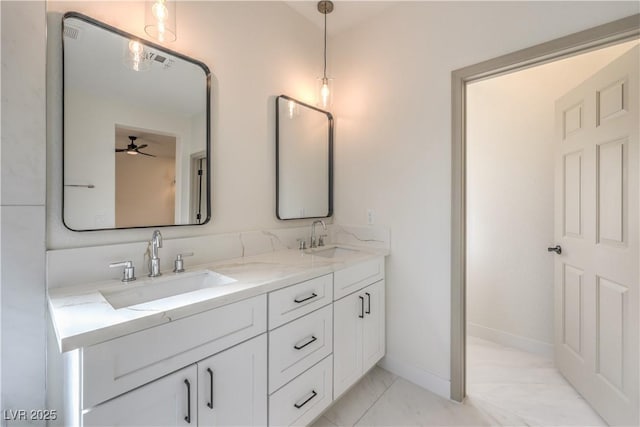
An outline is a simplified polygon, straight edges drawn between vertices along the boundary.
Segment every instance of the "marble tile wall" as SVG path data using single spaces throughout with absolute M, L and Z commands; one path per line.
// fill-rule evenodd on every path
M 0 162 L 1 196 L 0 219 L 0 323 L 1 327 L 0 368 L 1 410 L 16 409 L 45 409 L 45 200 L 46 186 L 45 178 L 46 146 L 45 97 L 45 3 L 41 1 L 4 1 L 0 3 L 2 65 L 1 84 L 2 100 L 0 129 L 1 143 Z M 29 422 L 2 419 L 4 425 L 29 425 Z
M 289 228 L 229 233 L 185 238 L 165 239 L 160 254 L 162 271 L 173 268 L 173 261 L 178 253 L 193 252 L 193 256 L 185 259 L 185 267 L 225 259 L 256 255 L 273 251 L 298 248 L 298 239 L 309 239 L 310 226 Z M 138 276 L 146 274 L 146 266 L 144 259 L 148 241 L 140 242 L 68 249 L 51 250 L 47 252 L 47 286 L 51 288 L 119 278 L 122 269 L 111 269 L 107 266 L 112 262 L 132 260 Z M 383 249 L 389 249 L 389 233 L 387 229 L 376 227 L 342 226 L 328 225 L 328 239 L 327 244 L 332 242 Z
M 332 242 L 339 244 L 350 245 L 365 246 L 377 249 L 385 249 L 389 250 L 391 242 L 390 230 L 387 227 L 334 224 L 330 230 L 330 237 Z

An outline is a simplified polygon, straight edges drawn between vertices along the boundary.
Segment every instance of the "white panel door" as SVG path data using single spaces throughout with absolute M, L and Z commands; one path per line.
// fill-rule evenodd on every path
M 82 415 L 83 421 L 83 426 L 111 426 L 115 427 L 150 426 L 198 426 L 196 403 L 196 370 L 196 365 L 194 364 L 97 406 Z
M 637 46 L 559 99 L 556 103 L 555 236 L 563 251 L 555 257 L 555 354 L 557 367 L 603 418 L 612 425 L 639 425 L 639 392 L 639 304 L 640 229 L 639 224 L 640 185 L 639 168 L 640 159 L 639 144 L 639 50 Z
M 264 426 L 267 422 L 267 344 L 266 333 L 197 363 L 198 373 L 198 418 L 200 426 Z

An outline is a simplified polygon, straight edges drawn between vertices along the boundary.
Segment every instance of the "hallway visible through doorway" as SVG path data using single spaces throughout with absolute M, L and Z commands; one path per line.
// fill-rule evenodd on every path
M 583 154 L 567 138 L 566 110 L 578 110 L 576 122 L 579 129 L 586 128 L 595 120 L 595 89 L 582 96 L 582 104 L 573 99 L 558 112 L 558 100 L 585 81 L 590 81 L 633 55 L 637 56 L 638 39 L 467 85 L 466 204 L 466 269 L 467 393 L 475 406 L 480 407 L 504 425 L 606 425 L 601 416 L 614 423 L 634 418 L 633 414 L 617 419 L 610 408 L 615 406 L 571 376 L 557 350 L 565 348 L 566 329 L 575 324 L 576 336 L 581 336 L 596 321 L 581 315 L 590 308 L 588 274 L 575 287 L 580 290 L 574 306 L 569 307 L 566 280 L 558 278 L 557 262 L 561 253 L 563 262 L 574 266 L 578 252 L 564 238 L 569 202 L 575 199 L 581 213 L 578 220 L 584 230 L 595 228 L 588 220 L 595 207 L 587 190 L 594 185 L 587 171 L 595 166 L 586 148 L 575 193 L 567 193 L 567 172 L 559 173 L 559 165 L 566 169 L 567 160 L 558 156 L 560 143 L 566 152 Z M 595 344 L 580 337 L 576 361 L 570 364 L 586 376 L 598 362 L 580 362 Z M 608 317 L 602 321 L 611 335 L 618 337 L 614 323 L 606 323 Z M 597 244 L 588 232 L 573 237 Z M 623 116 L 634 108 L 620 101 Z M 625 391 L 633 402 L 634 391 L 632 387 Z M 615 68 L 617 74 L 612 79 L 617 82 L 622 71 Z M 596 126 L 601 139 L 604 126 Z M 631 66 L 626 76 L 636 76 Z M 563 315 L 558 315 L 558 307 L 564 307 Z M 635 80 L 627 78 L 632 89 Z M 597 140 L 600 145 L 610 140 Z

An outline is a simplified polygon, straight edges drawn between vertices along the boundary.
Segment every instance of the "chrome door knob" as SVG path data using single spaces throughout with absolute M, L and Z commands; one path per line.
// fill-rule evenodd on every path
M 549 247 L 547 248 L 548 252 L 555 252 L 556 254 L 560 254 L 562 253 L 562 249 L 560 245 L 556 245 L 555 247 Z

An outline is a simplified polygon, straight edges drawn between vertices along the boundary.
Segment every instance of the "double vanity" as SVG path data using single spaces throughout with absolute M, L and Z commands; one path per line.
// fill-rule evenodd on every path
M 282 250 L 194 266 L 185 265 L 185 273 L 163 271 L 161 276 L 125 282 L 115 280 L 49 289 L 49 303 L 52 322 L 64 366 L 64 424 L 80 426 L 101 425 L 227 425 L 264 426 L 307 425 L 315 419 L 385 355 L 385 311 L 384 250 L 340 245 L 304 250 Z
M 213 235 L 205 230 L 199 236 L 164 242 L 159 231 L 154 232 L 146 260 L 141 242 L 48 251 L 47 258 L 48 302 L 52 328 L 49 342 L 47 399 L 51 407 L 62 408 L 58 422 L 66 426 L 228 426 L 281 426 L 310 424 L 385 355 L 385 291 L 384 260 L 387 250 L 371 246 L 389 239 L 361 238 L 343 226 L 331 226 L 366 246 L 323 245 L 326 234 L 316 235 L 316 224 L 328 231 L 322 219 L 333 214 L 333 115 L 286 95 L 272 97 L 265 114 L 275 112 L 276 217 L 280 220 L 313 219 L 309 250 L 295 228 Z M 112 229 L 205 225 L 211 218 L 211 117 L 211 72 L 204 63 L 77 12 L 67 11 L 50 25 L 59 31 L 64 120 L 62 192 L 64 225 L 71 231 L 93 231 L 98 241 Z M 110 77 L 98 86 L 93 82 L 105 73 Z M 364 235 L 376 234 L 372 227 L 365 227 Z

